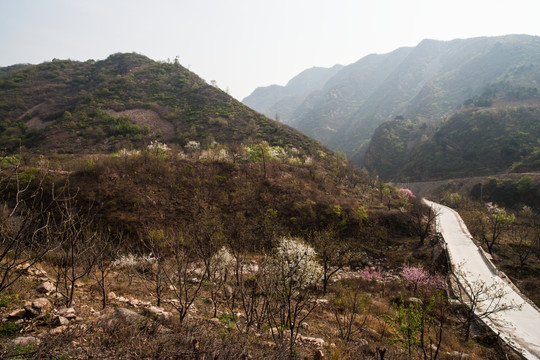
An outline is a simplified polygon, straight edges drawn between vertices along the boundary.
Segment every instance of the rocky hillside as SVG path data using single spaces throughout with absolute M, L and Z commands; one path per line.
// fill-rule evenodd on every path
M 379 124 L 399 116 L 416 121 L 431 121 L 440 122 L 460 108 L 467 99 L 475 99 L 479 101 L 487 89 L 494 87 L 505 87 L 517 94 L 532 94 L 540 81 L 540 38 L 531 36 L 511 35 L 507 36 L 446 41 L 425 40 L 413 48 L 402 48 L 388 54 L 366 56 L 354 64 L 346 66 L 327 82 L 321 91 L 310 94 L 296 110 L 289 124 L 315 138 L 331 148 L 344 151 L 353 162 L 361 164 L 370 138 Z
M 248 139 L 264 140 L 272 144 L 289 145 L 312 150 L 320 148 L 316 143 L 289 127 L 270 120 L 248 108 L 225 93 L 206 82 L 177 63 L 156 62 L 137 54 L 114 54 L 105 60 L 80 62 L 65 60 L 59 60 L 31 66 L 14 66 L 0 70 L 0 141 L 4 152 L 17 152 L 20 145 L 33 153 L 86 153 L 109 152 L 124 148 L 139 147 L 156 139 L 169 144 L 173 143 L 183 146 L 192 141 L 201 143 L 203 147 L 216 141 L 220 143 L 238 143 Z

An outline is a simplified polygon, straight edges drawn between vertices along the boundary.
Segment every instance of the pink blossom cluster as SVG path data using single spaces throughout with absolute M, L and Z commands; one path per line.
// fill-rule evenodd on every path
M 361 272 L 361 276 L 367 281 L 378 281 L 382 279 L 383 272 L 382 268 L 378 266 L 372 267 L 366 266 Z
M 402 196 L 404 196 L 410 198 L 416 198 L 416 197 L 413 192 L 410 189 L 402 188 L 399 190 L 399 194 Z
M 421 265 L 415 266 L 411 266 L 407 265 L 402 269 L 401 274 L 402 278 L 413 286 L 413 290 L 415 291 L 420 288 L 427 290 L 437 288 L 445 288 L 445 283 L 444 278 L 438 274 L 431 274 L 425 269 Z

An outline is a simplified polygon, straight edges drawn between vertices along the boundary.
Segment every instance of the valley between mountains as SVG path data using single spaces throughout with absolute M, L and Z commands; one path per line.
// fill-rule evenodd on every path
M 243 104 L 175 61 L 155 61 L 137 53 L 116 53 L 103 60 L 56 60 L 36 65 L 22 64 L 0 68 L 0 358 L 67 359 L 409 359 L 516 359 L 537 357 L 537 337 L 500 334 L 483 326 L 489 311 L 457 295 L 447 280 L 456 270 L 444 213 L 422 202 L 423 195 L 458 212 L 477 243 L 492 257 L 494 263 L 536 305 L 540 304 L 540 230 L 539 125 L 540 40 L 535 36 L 514 35 L 440 42 L 427 39 L 414 48 L 402 48 L 388 54 L 368 56 L 351 65 L 306 70 L 286 86 L 257 89 Z M 500 306 L 508 303 L 502 295 L 481 289 L 480 296 Z M 449 249 L 450 260 L 437 238 L 437 214 Z M 522 318 L 513 334 L 527 333 L 529 325 Z

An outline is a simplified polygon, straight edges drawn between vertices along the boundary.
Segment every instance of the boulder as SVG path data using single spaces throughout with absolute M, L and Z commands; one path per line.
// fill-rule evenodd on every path
M 34 300 L 33 300 L 31 304 L 31 306 L 37 309 L 40 309 L 40 312 L 44 312 L 50 310 L 51 308 L 51 304 L 48 299 L 44 298 L 38 298 Z
M 223 293 L 225 299 L 229 299 L 232 298 L 233 294 L 233 288 L 229 285 L 225 285 L 223 291 L 224 295 Z
M 53 321 L 53 325 L 56 327 L 61 326 L 66 326 L 70 323 L 68 319 L 62 316 L 56 316 Z
M 128 326 L 135 327 L 142 329 L 150 329 L 155 328 L 155 322 L 152 320 L 131 310 L 124 308 L 117 308 L 112 313 L 101 316 L 98 320 L 98 325 L 107 328 L 112 329 L 116 329 L 120 327 L 124 327 Z M 171 331 L 168 328 L 158 325 L 157 331 L 161 333 L 166 333 Z
M 65 331 L 67 330 L 68 326 L 62 325 L 64 326 L 59 326 L 54 328 L 49 331 L 49 333 L 53 335 L 57 335 L 61 334 Z
M 25 317 L 28 318 L 35 318 L 43 314 L 47 311 L 51 309 L 51 303 L 45 298 L 39 298 L 37 299 L 36 299 L 31 302 L 27 302 L 24 307 L 24 309 L 26 312 Z
M 39 293 L 48 294 L 53 292 L 54 290 L 55 292 L 55 287 L 51 282 L 47 281 L 38 286 L 35 290 Z
M 63 308 L 59 310 L 57 314 L 62 317 L 64 317 L 69 320 L 76 318 L 76 314 L 74 308 L 70 307 L 71 308 Z
M 17 346 L 26 346 L 30 345 L 34 346 L 38 346 L 41 342 L 39 338 L 32 336 L 21 336 L 13 340 L 13 344 Z
M 145 307 L 144 313 L 145 315 L 158 318 L 158 319 L 165 320 L 169 319 L 172 315 L 172 314 L 159 307 L 154 306 L 150 306 L 146 308 Z
M 8 316 L 8 319 L 13 320 L 19 319 L 23 319 L 26 315 L 26 311 L 24 308 L 20 308 L 11 312 Z

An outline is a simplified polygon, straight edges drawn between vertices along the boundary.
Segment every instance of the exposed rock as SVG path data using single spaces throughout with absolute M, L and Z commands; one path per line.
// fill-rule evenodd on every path
M 124 308 L 116 308 L 113 313 L 105 315 L 99 318 L 100 324 L 105 327 L 112 327 L 126 325 L 139 325 L 147 322 L 149 320 L 141 315 L 131 310 Z
M 121 327 L 130 326 L 134 327 L 150 329 L 154 326 L 154 321 L 131 310 L 124 308 L 116 308 L 115 311 L 109 314 L 101 316 L 98 320 L 99 325 L 107 328 L 114 329 Z M 170 332 L 170 330 L 162 326 L 158 325 L 157 330 L 158 332 L 163 333 Z
M 329 300 L 327 299 L 316 299 L 315 301 L 316 305 L 320 306 L 324 306 L 329 304 Z
M 141 303 L 138 299 L 131 298 L 129 299 L 128 299 L 127 303 L 132 306 L 134 307 L 138 307 L 142 304 Z
M 56 335 L 61 334 L 65 331 L 66 331 L 68 327 L 64 325 L 65 326 L 59 326 L 52 329 L 51 329 L 49 333 L 53 335 Z
M 44 298 L 38 298 L 34 300 L 33 300 L 31 304 L 31 306 L 37 309 L 40 309 L 40 312 L 44 312 L 50 310 L 51 308 L 51 304 L 48 299 Z
M 217 318 L 212 318 L 208 320 L 210 323 L 216 326 L 221 326 L 221 323 L 219 319 Z
M 367 340 L 363 339 L 359 339 L 358 342 L 359 346 L 368 346 L 369 344 Z
M 232 298 L 233 294 L 233 290 L 231 286 L 229 285 L 225 285 L 224 290 L 224 297 L 225 299 L 229 299 Z
M 76 316 L 74 308 L 70 307 L 71 308 L 63 308 L 59 310 L 57 314 L 70 320 L 76 318 Z
M 52 293 L 55 289 L 55 287 L 51 282 L 47 281 L 38 286 L 35 290 L 39 293 L 47 294 Z
M 160 319 L 165 320 L 169 319 L 172 315 L 172 314 L 159 307 L 153 306 L 144 309 L 145 315 L 147 315 L 154 316 Z
M 117 297 L 115 293 L 113 292 L 109 292 L 107 296 L 108 300 L 115 300 Z
M 310 337 L 299 335 L 298 340 L 302 342 L 311 344 L 319 347 L 323 347 L 325 343 L 325 342 L 322 338 L 318 338 Z
M 32 336 L 24 336 L 20 337 L 17 337 L 17 338 L 13 340 L 13 344 L 17 346 L 27 346 L 29 345 L 38 346 L 41 342 L 39 338 Z
M 56 327 L 61 326 L 65 326 L 69 325 L 69 320 L 66 318 L 62 316 L 56 316 L 53 321 L 53 325 Z
M 13 320 L 18 319 L 22 319 L 24 318 L 26 314 L 26 310 L 24 308 L 20 308 L 11 312 L 8 316 L 8 319 Z
M 26 310 L 25 317 L 28 318 L 35 318 L 44 313 L 51 308 L 51 305 L 49 301 L 45 298 L 39 298 L 37 299 L 36 299 L 31 302 L 27 302 L 24 307 L 25 312 Z
M 421 306 L 423 305 L 423 301 L 421 299 L 414 297 L 409 297 L 405 302 L 405 306 L 409 306 L 411 304 L 416 304 Z

